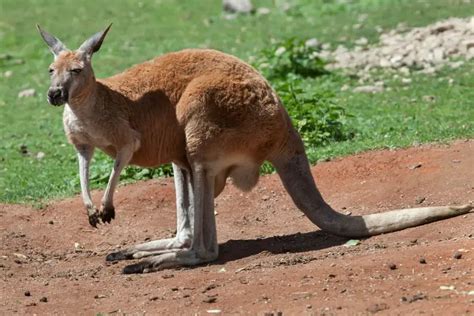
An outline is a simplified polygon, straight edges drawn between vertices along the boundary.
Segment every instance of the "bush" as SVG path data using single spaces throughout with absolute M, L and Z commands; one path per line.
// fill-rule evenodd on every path
M 279 80 L 284 80 L 289 76 L 312 77 L 328 74 L 328 72 L 325 68 L 325 62 L 317 56 L 319 49 L 313 46 L 307 46 L 305 41 L 293 38 L 287 40 L 278 42 L 269 48 L 262 50 L 254 63 L 255 67 L 270 81 Z
M 304 92 L 301 84 L 298 80 L 294 80 L 277 84 L 276 89 L 291 118 L 294 125 L 300 134 L 307 148 L 312 147 L 319 147 L 327 145 L 331 142 L 344 141 L 351 138 L 354 134 L 345 127 L 347 117 L 349 117 L 344 108 L 336 104 L 333 100 L 334 96 L 333 92 L 323 89 L 319 91 Z
M 331 74 L 325 69 L 325 62 L 317 56 L 318 48 L 306 45 L 306 41 L 293 38 L 288 40 L 275 43 L 272 47 L 263 50 L 256 59 L 254 65 L 266 78 L 270 80 L 281 99 L 304 142 L 306 147 L 324 146 L 333 141 L 343 141 L 351 138 L 353 134 L 345 126 L 348 115 L 342 107 L 335 104 L 334 99 L 334 93 L 324 87 L 317 87 L 306 93 L 303 87 L 303 78 L 314 77 Z

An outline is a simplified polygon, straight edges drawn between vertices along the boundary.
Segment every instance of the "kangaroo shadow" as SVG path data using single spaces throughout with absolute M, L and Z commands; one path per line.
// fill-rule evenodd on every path
M 219 245 L 219 258 L 212 263 L 217 264 L 222 264 L 251 256 L 266 251 L 273 254 L 292 253 L 296 253 L 320 250 L 343 244 L 349 239 L 336 236 L 320 231 L 304 233 L 297 233 L 289 235 L 277 236 L 245 240 L 229 240 Z

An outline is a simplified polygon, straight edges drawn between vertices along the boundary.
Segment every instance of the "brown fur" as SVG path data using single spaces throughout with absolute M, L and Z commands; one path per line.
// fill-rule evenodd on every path
M 185 166 L 189 165 L 188 158 L 212 162 L 233 154 L 245 155 L 258 166 L 281 146 L 288 132 L 288 117 L 272 89 L 261 75 L 250 66 L 232 56 L 213 50 L 190 49 L 165 55 L 135 66 L 119 74 L 109 78 L 98 80 L 94 116 L 90 118 L 89 124 L 104 133 L 103 137 L 111 143 L 106 147 L 96 145 L 114 158 L 115 153 L 135 132 L 140 141 L 140 146 L 133 156 L 131 163 L 140 166 L 151 167 L 170 162 L 175 162 Z M 59 56 L 54 64 L 56 68 L 68 69 L 77 59 L 74 53 L 68 52 Z M 76 131 L 70 129 L 65 117 L 66 132 L 71 143 L 76 143 L 83 137 L 76 137 Z M 68 104 L 73 109 L 82 105 Z
M 59 56 L 61 57 L 54 61 L 56 62 L 51 64 L 51 67 L 61 73 L 62 72 L 77 68 L 81 68 L 83 67 L 83 63 L 80 56 L 79 57 L 77 53 L 70 51 L 63 51 Z

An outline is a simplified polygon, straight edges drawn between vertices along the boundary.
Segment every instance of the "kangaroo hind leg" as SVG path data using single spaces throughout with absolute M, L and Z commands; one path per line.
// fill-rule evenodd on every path
M 107 261 L 113 261 L 131 259 L 136 259 L 164 253 L 171 252 L 190 247 L 192 238 L 192 226 L 191 209 L 193 206 L 193 195 L 191 173 L 187 170 L 181 168 L 175 164 L 173 166 L 176 195 L 177 221 L 177 232 L 175 237 L 166 239 L 156 240 L 136 245 L 120 251 L 108 254 L 106 258 Z
M 214 192 L 215 176 L 207 170 L 201 165 L 195 165 L 192 172 L 193 178 L 193 206 L 190 208 L 191 212 L 192 238 L 190 247 L 166 253 L 151 256 L 138 263 L 126 266 L 123 271 L 124 274 L 150 272 L 181 265 L 194 265 L 211 261 L 216 259 L 218 255 L 218 250 L 216 226 L 214 211 Z

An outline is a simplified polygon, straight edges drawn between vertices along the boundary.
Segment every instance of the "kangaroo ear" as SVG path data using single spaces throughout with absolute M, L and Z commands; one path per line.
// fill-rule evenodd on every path
M 52 53 L 56 56 L 58 56 L 61 51 L 67 50 L 67 49 L 63 43 L 58 39 L 45 31 L 41 29 L 41 27 L 37 24 L 36 26 L 41 36 L 46 43 L 49 47 Z
M 98 32 L 85 41 L 79 48 L 78 51 L 80 51 L 86 54 L 89 58 L 91 57 L 93 53 L 97 52 L 100 48 L 102 44 L 104 39 L 108 32 L 112 24 L 111 24 L 103 31 Z

